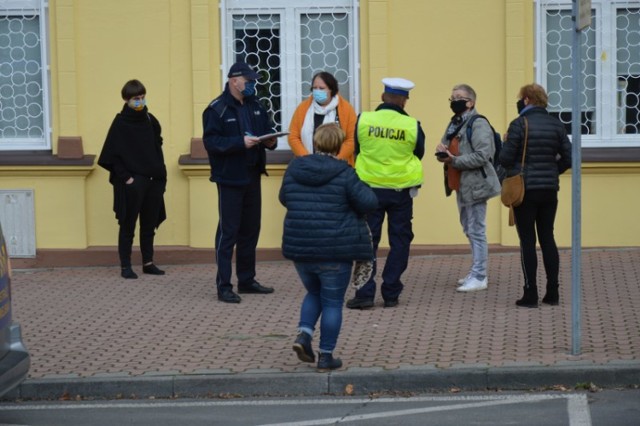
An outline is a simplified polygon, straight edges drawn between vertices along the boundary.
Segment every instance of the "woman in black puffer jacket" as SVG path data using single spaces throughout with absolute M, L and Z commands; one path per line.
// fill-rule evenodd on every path
M 519 306 L 538 307 L 537 274 L 536 232 L 540 243 L 547 280 L 545 295 L 541 302 L 553 305 L 559 304 L 558 280 L 559 270 L 559 255 L 554 236 L 554 224 L 558 203 L 559 175 L 571 167 L 571 145 L 563 124 L 547 112 L 548 97 L 543 87 L 537 84 L 530 84 L 522 87 L 519 92 L 517 105 L 520 116 L 510 123 L 506 139 L 500 154 L 500 162 L 510 175 L 517 174 L 520 170 L 525 138 L 525 118 L 528 126 L 528 139 L 524 167 L 525 196 L 522 204 L 514 209 L 515 223 L 520 241 L 522 264 L 524 279 L 524 296 L 515 303 Z
M 297 337 L 292 347 L 301 361 L 314 363 L 315 357 L 311 345 L 312 336 L 317 322 L 321 318 L 318 369 L 322 371 L 339 368 L 343 363 L 332 355 L 341 328 L 344 299 L 351 275 L 353 260 L 373 260 L 373 251 L 371 239 L 363 214 L 374 210 L 379 205 L 374 191 L 361 181 L 348 163 L 336 157 L 346 135 L 338 125 L 332 123 L 319 126 L 314 136 L 315 154 L 293 158 L 284 176 L 278 199 L 287 209 L 284 224 L 282 249 L 284 257 L 294 261 L 295 267 L 307 292 L 302 303 Z

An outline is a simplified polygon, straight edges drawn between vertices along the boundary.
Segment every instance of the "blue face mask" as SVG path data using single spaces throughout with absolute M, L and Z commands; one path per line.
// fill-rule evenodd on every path
M 324 104 L 328 99 L 328 95 L 326 91 L 318 89 L 314 89 L 312 93 L 315 101 L 320 104 Z
M 128 102 L 129 107 L 137 111 L 141 111 L 146 105 L 146 99 L 135 99 L 131 98 Z
M 246 97 L 251 96 L 255 94 L 255 89 L 256 83 L 254 80 L 250 80 L 245 82 L 245 86 L 243 90 L 241 91 L 242 95 Z

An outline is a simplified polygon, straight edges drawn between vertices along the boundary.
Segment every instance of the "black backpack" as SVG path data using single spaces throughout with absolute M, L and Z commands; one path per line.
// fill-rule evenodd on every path
M 479 118 L 482 118 L 487 121 L 492 131 L 494 136 L 494 140 L 495 152 L 492 161 L 492 163 L 501 184 L 506 175 L 506 171 L 501 165 L 499 161 L 499 157 L 502 146 L 502 142 L 500 134 L 493 128 L 489 121 L 485 116 L 481 115 L 474 115 L 469 118 L 466 129 L 466 135 L 470 145 L 473 150 L 472 139 L 472 125 L 475 120 Z M 486 172 L 482 168 L 482 174 L 486 179 Z

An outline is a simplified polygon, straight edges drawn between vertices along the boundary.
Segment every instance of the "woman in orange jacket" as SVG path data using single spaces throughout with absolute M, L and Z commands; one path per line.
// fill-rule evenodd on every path
M 313 137 L 316 128 L 322 124 L 334 122 L 340 125 L 346 136 L 337 157 L 348 162 L 352 167 L 354 163 L 354 134 L 357 116 L 353 107 L 345 99 L 338 95 L 338 83 L 335 77 L 330 73 L 322 71 L 313 76 L 311 85 L 312 95 L 298 106 L 291 120 L 288 139 L 289 144 L 295 156 L 303 156 L 314 152 L 313 145 Z

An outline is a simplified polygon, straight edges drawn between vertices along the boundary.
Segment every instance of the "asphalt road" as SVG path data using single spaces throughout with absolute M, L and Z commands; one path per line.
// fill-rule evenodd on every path
M 71 401 L 8 403 L 0 404 L 0 426 L 19 425 L 39 426 L 116 425 L 162 426 L 185 425 L 221 425 L 302 426 L 339 424 L 377 426 L 399 424 L 410 426 L 425 425 L 451 426 L 456 425 L 517 425 L 622 426 L 640 426 L 640 389 L 628 390 L 605 390 L 597 392 L 567 392 L 471 393 L 369 398 L 351 397 L 210 400 L 118 400 L 81 402 Z

